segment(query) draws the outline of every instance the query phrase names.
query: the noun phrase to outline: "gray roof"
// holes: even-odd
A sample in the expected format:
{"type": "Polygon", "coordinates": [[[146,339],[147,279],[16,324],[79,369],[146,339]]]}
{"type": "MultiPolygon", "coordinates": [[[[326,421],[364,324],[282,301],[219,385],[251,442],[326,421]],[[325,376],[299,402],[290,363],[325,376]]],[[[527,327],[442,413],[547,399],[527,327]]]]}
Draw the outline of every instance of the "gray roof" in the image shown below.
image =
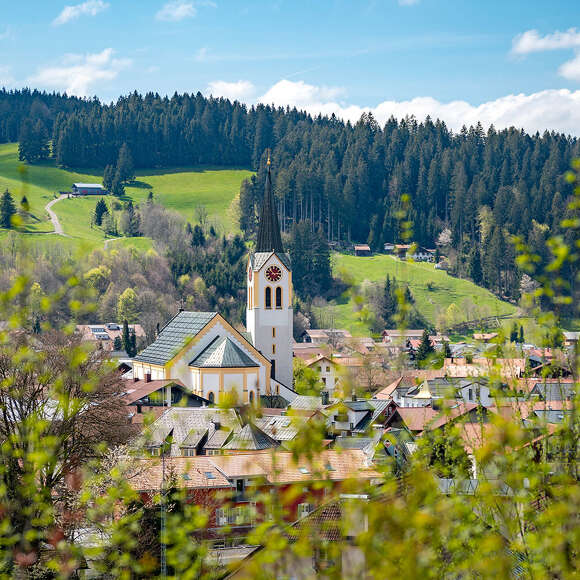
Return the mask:
{"type": "Polygon", "coordinates": [[[360,400],[354,401],[350,400],[346,400],[342,403],[353,411],[365,411],[374,410],[374,408],[369,401],[365,400],[360,400]]]}
{"type": "Polygon", "coordinates": [[[312,410],[312,411],[322,409],[324,405],[323,406],[321,397],[303,395],[299,395],[294,398],[289,406],[293,409],[312,410]]]}
{"type": "Polygon", "coordinates": [[[161,331],[155,341],[141,352],[134,360],[159,365],[163,365],[170,361],[185,344],[190,339],[196,336],[217,314],[216,312],[194,312],[182,311],[177,314],[161,331]]]}
{"type": "Polygon", "coordinates": [[[531,395],[541,395],[545,401],[559,401],[574,397],[575,393],[575,385],[572,383],[559,382],[538,382],[531,391],[531,395]]]}
{"type": "MultiPolygon", "coordinates": [[[[211,407],[186,408],[181,407],[170,407],[152,423],[145,433],[145,439],[149,433],[152,442],[158,444],[166,439],[167,435],[172,431],[172,443],[171,456],[181,455],[180,447],[187,446],[197,446],[204,435],[208,433],[208,441],[213,440],[215,435],[219,434],[215,441],[225,434],[226,438],[232,431],[239,431],[242,427],[238,416],[234,409],[223,409],[211,407]],[[216,424],[220,424],[220,428],[216,430],[216,424]]],[[[222,446],[224,440],[218,447],[222,446]]]]}
{"type": "Polygon", "coordinates": [[[233,430],[223,427],[218,430],[215,430],[212,435],[209,436],[207,441],[204,447],[206,449],[221,449],[224,445],[230,436],[233,430]]]}
{"type": "Polygon", "coordinates": [[[242,430],[235,434],[231,439],[224,447],[226,449],[241,450],[261,450],[276,447],[278,446],[278,442],[256,426],[251,424],[246,424],[242,430]]]}
{"type": "Polygon", "coordinates": [[[220,337],[218,336],[199,354],[195,358],[190,364],[190,366],[201,368],[233,368],[258,367],[259,365],[246,354],[230,337],[226,336],[220,337]]]}
{"type": "Polygon", "coordinates": [[[265,416],[256,418],[255,422],[258,427],[272,438],[278,441],[287,441],[295,438],[301,426],[305,425],[306,419],[303,417],[291,417],[283,415],[277,415],[275,416],[265,416]]]}
{"type": "Polygon", "coordinates": [[[274,253],[287,269],[291,269],[291,262],[290,257],[288,253],[280,253],[269,251],[267,252],[257,252],[252,255],[251,260],[251,265],[253,270],[256,271],[260,269],[274,253]]]}
{"type": "Polygon", "coordinates": [[[103,189],[103,185],[98,183],[75,183],[72,185],[78,188],[99,188],[103,189]]]}

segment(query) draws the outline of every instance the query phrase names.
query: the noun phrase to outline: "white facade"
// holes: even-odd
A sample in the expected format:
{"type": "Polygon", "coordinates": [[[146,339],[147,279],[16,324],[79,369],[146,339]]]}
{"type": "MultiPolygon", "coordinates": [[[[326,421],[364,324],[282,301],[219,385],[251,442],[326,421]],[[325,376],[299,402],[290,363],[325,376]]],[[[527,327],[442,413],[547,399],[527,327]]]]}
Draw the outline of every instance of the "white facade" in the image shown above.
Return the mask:
{"type": "Polygon", "coordinates": [[[272,252],[268,255],[260,253],[250,257],[247,272],[247,299],[246,322],[247,331],[251,334],[253,346],[272,362],[274,378],[285,386],[292,388],[293,380],[292,346],[293,340],[292,274],[278,255],[272,252]]]}

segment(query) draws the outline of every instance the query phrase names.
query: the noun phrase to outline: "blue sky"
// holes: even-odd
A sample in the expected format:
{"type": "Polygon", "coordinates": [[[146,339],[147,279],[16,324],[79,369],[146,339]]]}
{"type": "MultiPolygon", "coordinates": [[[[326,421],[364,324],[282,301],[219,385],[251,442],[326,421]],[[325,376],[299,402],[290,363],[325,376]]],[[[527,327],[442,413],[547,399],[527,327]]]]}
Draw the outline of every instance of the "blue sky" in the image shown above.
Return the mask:
{"type": "Polygon", "coordinates": [[[248,103],[260,101],[295,105],[313,112],[335,112],[345,118],[355,119],[367,107],[382,121],[392,113],[441,116],[454,128],[478,119],[501,126],[512,124],[531,130],[552,128],[580,135],[580,9],[575,1],[472,1],[412,0],[325,1],[277,0],[258,2],[223,0],[102,0],[28,1],[0,0],[0,83],[9,87],[32,86],[100,97],[108,101],[135,89],[165,93],[199,91],[236,98],[248,103]]]}

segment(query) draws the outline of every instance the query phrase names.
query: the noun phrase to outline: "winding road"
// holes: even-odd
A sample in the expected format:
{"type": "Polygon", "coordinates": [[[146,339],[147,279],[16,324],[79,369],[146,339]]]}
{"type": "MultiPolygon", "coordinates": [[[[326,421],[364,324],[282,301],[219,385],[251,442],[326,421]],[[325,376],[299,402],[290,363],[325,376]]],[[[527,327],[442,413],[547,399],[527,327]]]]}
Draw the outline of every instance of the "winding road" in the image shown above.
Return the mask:
{"type": "Polygon", "coordinates": [[[57,216],[51,208],[57,202],[68,197],[66,194],[61,194],[60,196],[52,200],[45,206],[45,210],[46,210],[49,216],[54,228],[53,234],[61,235],[67,237],[71,237],[63,232],[62,226],[59,221],[57,216]]]}

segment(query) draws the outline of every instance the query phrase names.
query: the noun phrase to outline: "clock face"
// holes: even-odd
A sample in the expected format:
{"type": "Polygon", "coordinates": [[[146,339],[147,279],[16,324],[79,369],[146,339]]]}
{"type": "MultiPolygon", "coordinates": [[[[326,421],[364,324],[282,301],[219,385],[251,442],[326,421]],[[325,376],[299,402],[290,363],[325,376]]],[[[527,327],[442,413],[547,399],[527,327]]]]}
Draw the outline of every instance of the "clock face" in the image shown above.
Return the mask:
{"type": "Polygon", "coordinates": [[[267,279],[271,282],[275,282],[279,281],[282,275],[281,269],[277,266],[273,265],[269,267],[268,268],[265,273],[267,279]]]}

